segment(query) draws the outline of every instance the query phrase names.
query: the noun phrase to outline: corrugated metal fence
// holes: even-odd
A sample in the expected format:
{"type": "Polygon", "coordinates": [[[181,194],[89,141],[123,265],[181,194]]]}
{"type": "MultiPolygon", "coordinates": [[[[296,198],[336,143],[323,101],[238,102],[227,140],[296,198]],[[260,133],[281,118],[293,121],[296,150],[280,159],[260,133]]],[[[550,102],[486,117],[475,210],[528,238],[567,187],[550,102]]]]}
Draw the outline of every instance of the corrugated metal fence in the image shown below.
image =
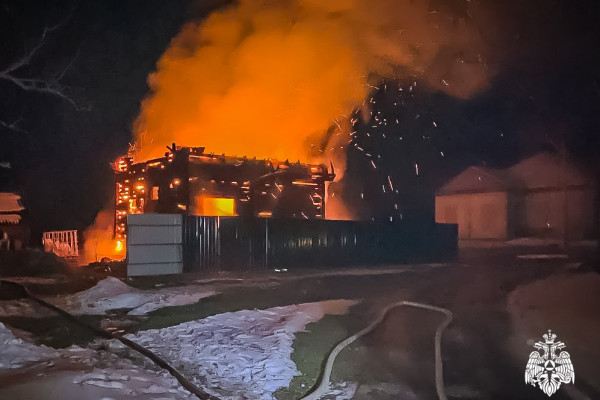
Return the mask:
{"type": "Polygon", "coordinates": [[[289,219],[189,216],[184,218],[183,261],[185,271],[246,270],[261,270],[277,268],[303,267],[312,268],[421,261],[426,262],[448,260],[456,257],[457,233],[456,225],[440,224],[414,224],[398,222],[371,222],[289,219]]]}
{"type": "Polygon", "coordinates": [[[129,269],[137,274],[147,274],[231,270],[264,270],[278,268],[319,268],[361,265],[443,261],[455,259],[457,250],[457,227],[453,224],[412,224],[404,222],[371,222],[289,219],[226,217],[181,216],[158,214],[133,215],[128,222],[128,247],[129,269]],[[151,223],[160,223],[152,229],[151,223]]]}

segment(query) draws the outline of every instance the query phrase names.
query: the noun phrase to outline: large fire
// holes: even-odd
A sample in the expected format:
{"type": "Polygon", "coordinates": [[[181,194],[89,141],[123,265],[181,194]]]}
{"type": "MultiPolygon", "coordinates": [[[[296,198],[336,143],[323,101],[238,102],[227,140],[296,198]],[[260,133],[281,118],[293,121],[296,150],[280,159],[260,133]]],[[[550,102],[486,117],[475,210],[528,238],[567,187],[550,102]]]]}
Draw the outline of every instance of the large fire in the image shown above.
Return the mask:
{"type": "MultiPolygon", "coordinates": [[[[162,156],[166,145],[175,142],[191,146],[204,146],[211,152],[272,158],[322,162],[332,158],[331,149],[337,149],[348,141],[348,136],[339,138],[343,126],[338,122],[347,118],[353,110],[362,107],[372,83],[386,77],[394,77],[401,73],[426,74],[431,86],[465,98],[486,85],[486,71],[479,61],[480,36],[465,21],[467,14],[461,18],[438,13],[431,1],[361,0],[269,0],[265,1],[241,0],[227,8],[214,12],[202,22],[187,23],[158,62],[156,72],[148,77],[152,93],[142,104],[142,111],[135,124],[136,156],[137,161],[162,156]]],[[[468,12],[476,12],[472,4],[468,12]]]]}
{"type": "MultiPolygon", "coordinates": [[[[174,142],[189,146],[205,146],[208,152],[272,159],[335,164],[338,181],[344,173],[346,146],[350,142],[356,109],[369,113],[365,100],[372,87],[387,78],[419,76],[432,88],[457,97],[466,98],[486,87],[489,73],[484,63],[485,47],[476,27],[470,25],[469,19],[481,13],[478,2],[455,2],[454,6],[443,6],[442,2],[430,0],[302,0],[239,0],[233,4],[212,13],[204,21],[188,23],[173,40],[148,79],[151,93],[143,102],[140,114],[134,124],[134,156],[136,162],[162,157],[166,146],[174,142]]],[[[347,219],[352,216],[340,196],[329,192],[326,217],[347,219]]],[[[215,214],[233,214],[237,211],[226,201],[197,200],[196,207],[215,214]]],[[[110,242],[104,245],[97,239],[94,254],[122,253],[122,243],[110,242]]],[[[137,203],[128,199],[130,212],[136,212],[137,203]]]]}

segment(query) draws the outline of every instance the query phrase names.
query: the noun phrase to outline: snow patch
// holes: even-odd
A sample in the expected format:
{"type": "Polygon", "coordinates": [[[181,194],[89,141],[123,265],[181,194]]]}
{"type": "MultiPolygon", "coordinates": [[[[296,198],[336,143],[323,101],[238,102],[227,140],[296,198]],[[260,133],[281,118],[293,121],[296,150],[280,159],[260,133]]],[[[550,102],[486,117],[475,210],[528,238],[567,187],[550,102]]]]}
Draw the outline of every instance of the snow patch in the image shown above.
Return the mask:
{"type": "MultiPolygon", "coordinates": [[[[130,309],[128,315],[135,316],[143,315],[161,308],[172,306],[182,306],[197,303],[200,299],[212,296],[218,293],[211,287],[202,287],[197,285],[174,287],[150,290],[140,290],[127,285],[115,277],[107,277],[88,290],[72,294],[46,297],[45,300],[73,314],[103,315],[110,311],[120,309],[130,309]]],[[[16,300],[0,301],[0,316],[45,317],[55,314],[27,299],[16,300]]]]}
{"type": "Polygon", "coordinates": [[[131,309],[127,315],[143,315],[167,306],[179,306],[193,304],[201,299],[217,294],[212,288],[202,288],[198,286],[192,286],[174,287],[155,290],[141,290],[131,287],[114,277],[108,277],[101,281],[95,286],[87,290],[70,295],[59,297],[52,300],[54,304],[74,314],[83,314],[102,315],[108,311],[120,309],[131,309]]]}
{"type": "Polygon", "coordinates": [[[119,398],[142,398],[155,399],[156,397],[146,395],[165,394],[169,393],[169,398],[174,399],[190,399],[196,397],[181,387],[177,381],[165,371],[154,371],[147,369],[136,367],[127,360],[119,360],[109,369],[105,369],[95,368],[91,373],[80,373],[75,376],[72,381],[75,384],[86,386],[92,386],[107,389],[111,389],[110,393],[119,398]]]}
{"type": "Polygon", "coordinates": [[[7,382],[0,388],[0,398],[30,398],[32,393],[36,393],[35,398],[64,398],[64,393],[69,393],[69,398],[92,399],[104,398],[125,399],[131,398],[144,399],[153,399],[152,394],[169,394],[169,399],[191,399],[196,397],[181,387],[178,382],[164,370],[159,370],[153,365],[138,367],[129,360],[110,352],[99,352],[75,346],[64,349],[57,350],[44,346],[39,346],[16,337],[4,324],[0,323],[0,372],[7,376],[6,370],[32,366],[42,362],[48,362],[43,376],[23,383],[17,381],[14,386],[7,382]],[[54,370],[50,366],[59,364],[63,366],[54,370]],[[110,368],[98,368],[97,365],[110,365],[110,368]],[[51,387],[51,393],[45,393],[47,387],[51,387]],[[92,368],[90,372],[80,370],[88,370],[92,368]]]}
{"type": "MultiPolygon", "coordinates": [[[[327,314],[344,314],[357,300],[330,300],[321,302],[277,307],[265,310],[246,310],[221,314],[163,329],[145,331],[126,336],[165,358],[197,385],[224,399],[272,399],[276,389],[289,386],[291,379],[300,373],[291,359],[295,333],[304,330],[307,324],[318,320],[327,314]]],[[[148,399],[160,397],[172,399],[191,399],[193,395],[181,387],[174,378],[145,359],[137,360],[144,365],[135,364],[120,353],[130,351],[115,340],[99,341],[98,348],[109,346],[112,351],[96,350],[74,346],[58,350],[36,345],[16,337],[12,331],[0,323],[0,370],[28,366],[33,363],[50,362],[43,377],[23,384],[8,385],[0,388],[0,399],[4,395],[14,398],[16,394],[44,393],[49,384],[53,388],[61,387],[60,393],[71,393],[81,399],[104,398],[123,399],[127,398],[148,399]],[[66,365],[73,367],[53,369],[50,365],[66,365]]],[[[329,398],[350,399],[356,389],[355,385],[334,384],[329,398]]]]}
{"type": "Polygon", "coordinates": [[[304,330],[306,325],[319,320],[326,314],[342,314],[347,312],[348,308],[358,302],[353,300],[331,300],[319,302],[279,307],[262,310],[245,310],[221,314],[161,329],[148,330],[125,336],[150,349],[175,365],[187,376],[192,378],[196,385],[203,386],[206,391],[217,395],[223,399],[234,399],[247,398],[270,400],[277,389],[289,386],[290,382],[299,372],[291,358],[295,333],[304,330]]]}
{"type": "Polygon", "coordinates": [[[4,324],[0,323],[0,370],[5,369],[19,368],[27,365],[33,363],[51,359],[57,357],[58,353],[54,349],[44,346],[37,346],[16,337],[4,324]]]}

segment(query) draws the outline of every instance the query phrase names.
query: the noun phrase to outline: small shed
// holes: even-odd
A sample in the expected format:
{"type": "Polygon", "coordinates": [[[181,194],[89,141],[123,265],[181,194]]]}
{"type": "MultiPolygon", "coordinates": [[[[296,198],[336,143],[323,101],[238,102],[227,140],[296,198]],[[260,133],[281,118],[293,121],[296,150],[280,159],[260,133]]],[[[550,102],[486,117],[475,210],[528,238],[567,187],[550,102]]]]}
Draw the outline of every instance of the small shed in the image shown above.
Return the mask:
{"type": "Polygon", "coordinates": [[[23,217],[25,209],[18,194],[9,192],[0,192],[0,250],[19,250],[24,245],[28,243],[30,238],[30,230],[29,226],[25,221],[23,217]]]}
{"type": "Polygon", "coordinates": [[[525,189],[519,197],[516,205],[519,218],[515,227],[516,236],[562,237],[566,230],[566,237],[570,240],[578,240],[586,238],[592,234],[594,227],[593,223],[595,214],[594,201],[596,192],[594,180],[573,162],[551,153],[542,153],[521,161],[510,168],[510,173],[525,189]]]}
{"type": "Polygon", "coordinates": [[[460,239],[486,239],[505,240],[521,236],[552,237],[566,237],[570,240],[579,240],[589,235],[593,231],[595,189],[593,180],[570,161],[551,153],[541,153],[525,159],[509,168],[500,170],[473,166],[468,168],[452,179],[436,192],[436,223],[458,223],[460,239]]]}
{"type": "Polygon", "coordinates": [[[481,167],[473,166],[468,168],[439,189],[436,195],[435,209],[436,223],[458,223],[458,233],[459,239],[496,239],[505,240],[510,236],[509,215],[509,205],[512,201],[511,192],[514,186],[509,176],[502,171],[481,167]]]}

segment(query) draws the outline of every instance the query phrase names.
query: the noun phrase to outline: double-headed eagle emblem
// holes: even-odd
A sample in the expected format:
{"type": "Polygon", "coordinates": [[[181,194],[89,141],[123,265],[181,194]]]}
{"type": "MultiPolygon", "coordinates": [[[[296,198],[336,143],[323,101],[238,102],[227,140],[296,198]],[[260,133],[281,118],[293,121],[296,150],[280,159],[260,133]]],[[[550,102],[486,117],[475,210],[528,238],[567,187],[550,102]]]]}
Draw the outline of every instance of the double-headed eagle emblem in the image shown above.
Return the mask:
{"type": "Polygon", "coordinates": [[[525,371],[525,382],[534,386],[538,384],[540,389],[550,397],[553,394],[557,391],[562,383],[570,383],[575,381],[575,375],[573,365],[568,352],[562,351],[556,356],[556,351],[565,348],[565,344],[559,341],[555,342],[556,336],[550,329],[548,333],[543,335],[544,342],[540,341],[536,342],[533,346],[538,350],[543,350],[543,355],[538,351],[531,352],[525,371]]]}

